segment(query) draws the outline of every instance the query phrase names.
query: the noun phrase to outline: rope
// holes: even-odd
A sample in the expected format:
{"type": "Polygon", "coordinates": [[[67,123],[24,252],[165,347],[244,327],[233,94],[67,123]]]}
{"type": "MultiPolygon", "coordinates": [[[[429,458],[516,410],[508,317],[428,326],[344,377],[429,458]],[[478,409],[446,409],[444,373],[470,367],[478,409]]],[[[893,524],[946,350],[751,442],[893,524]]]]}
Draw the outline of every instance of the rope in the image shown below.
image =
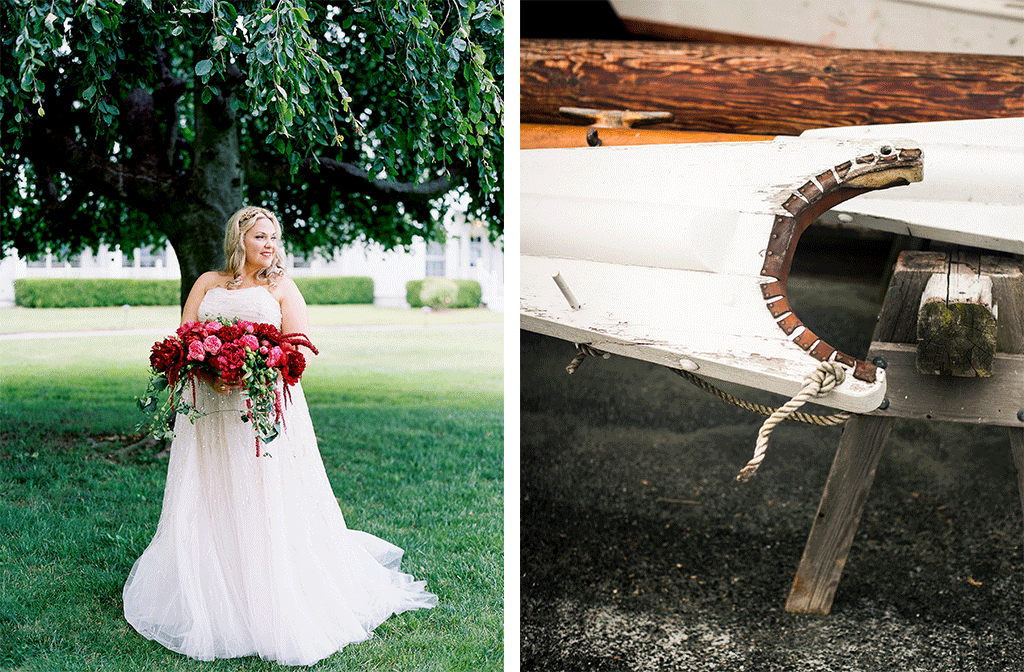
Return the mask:
{"type": "MultiPolygon", "coordinates": [[[[819,426],[835,426],[843,423],[852,416],[848,411],[829,415],[820,415],[801,412],[797,410],[810,399],[828,394],[845,380],[846,370],[835,361],[820,362],[816,369],[806,376],[803,388],[788,402],[778,409],[744,400],[726,392],[688,371],[670,368],[675,373],[692,384],[720,399],[749,411],[768,416],[758,433],[754,455],[736,478],[745,483],[756,471],[765,456],[769,436],[774,428],[786,419],[819,426]]],[[[610,354],[596,349],[587,344],[576,344],[577,354],[566,369],[569,374],[573,374],[587,356],[609,358],[610,354]]]]}
{"type": "MultiPolygon", "coordinates": [[[[737,481],[744,482],[749,480],[757,470],[765,455],[770,434],[777,425],[790,416],[801,406],[812,398],[826,395],[844,381],[846,372],[841,365],[833,361],[823,362],[812,372],[806,376],[803,388],[788,402],[771,414],[764,422],[759,431],[753,456],[737,477],[737,481]]],[[[850,417],[850,413],[843,412],[830,417],[843,418],[834,424],[838,424],[850,417]]]]}
{"type": "Polygon", "coordinates": [[[577,350],[577,354],[567,367],[566,365],[566,370],[569,374],[573,374],[587,356],[600,357],[604,359],[610,358],[610,354],[593,348],[587,344],[582,343],[575,344],[577,350]]]}
{"type": "MultiPolygon", "coordinates": [[[[720,399],[743,409],[766,416],[770,416],[778,410],[773,407],[755,403],[737,397],[709,383],[702,378],[683,369],[669,369],[695,386],[707,392],[720,399]]],[[[844,423],[849,417],[848,413],[842,412],[832,415],[821,415],[796,411],[789,415],[787,419],[798,422],[820,426],[834,426],[844,423]]]]}

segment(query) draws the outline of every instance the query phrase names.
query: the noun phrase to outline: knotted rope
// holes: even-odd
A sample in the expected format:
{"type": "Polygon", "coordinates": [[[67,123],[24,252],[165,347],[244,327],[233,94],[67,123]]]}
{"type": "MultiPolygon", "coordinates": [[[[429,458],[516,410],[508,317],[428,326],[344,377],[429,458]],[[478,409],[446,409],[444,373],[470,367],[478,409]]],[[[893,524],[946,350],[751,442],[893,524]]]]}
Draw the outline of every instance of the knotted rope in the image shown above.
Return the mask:
{"type": "Polygon", "coordinates": [[[577,350],[577,354],[567,367],[566,365],[566,370],[569,374],[573,374],[587,356],[600,357],[607,360],[611,355],[593,348],[587,344],[581,343],[575,344],[577,350]]]}
{"type": "MultiPolygon", "coordinates": [[[[713,385],[696,375],[685,370],[669,368],[675,373],[695,386],[722,400],[745,410],[766,416],[770,416],[778,410],[773,407],[748,401],[737,397],[713,385]]],[[[848,419],[849,413],[842,412],[832,415],[821,415],[795,411],[786,419],[802,423],[820,426],[833,426],[841,424],[848,419]]]]}
{"type": "MultiPolygon", "coordinates": [[[[843,423],[852,416],[848,411],[829,415],[821,415],[799,412],[799,408],[812,398],[827,395],[845,380],[846,370],[836,362],[820,362],[816,369],[805,377],[805,384],[798,394],[778,409],[746,401],[728,393],[687,371],[679,369],[669,369],[694,385],[721,399],[746,410],[768,416],[759,431],[753,457],[737,476],[737,481],[746,482],[754,474],[765,456],[768,439],[774,427],[786,419],[821,426],[835,426],[843,423]]],[[[609,358],[610,354],[596,349],[587,344],[576,344],[577,354],[565,369],[571,374],[576,370],[587,356],[609,358]]]]}
{"type": "MultiPolygon", "coordinates": [[[[816,369],[805,377],[803,388],[788,402],[773,412],[764,422],[759,430],[753,457],[736,477],[739,482],[747,482],[757,470],[765,455],[770,434],[777,425],[789,417],[808,400],[828,394],[845,380],[846,371],[839,363],[832,361],[822,362],[816,369]]],[[[837,421],[829,424],[839,424],[849,418],[851,413],[842,412],[828,417],[837,419],[837,421]]]]}

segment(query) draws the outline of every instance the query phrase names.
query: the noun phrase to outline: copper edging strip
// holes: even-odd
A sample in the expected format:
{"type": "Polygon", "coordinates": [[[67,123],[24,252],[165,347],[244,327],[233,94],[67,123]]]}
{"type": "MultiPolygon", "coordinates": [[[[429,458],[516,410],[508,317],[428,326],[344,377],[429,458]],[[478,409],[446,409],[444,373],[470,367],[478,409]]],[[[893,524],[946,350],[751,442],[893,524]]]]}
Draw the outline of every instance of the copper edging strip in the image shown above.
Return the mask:
{"type": "Polygon", "coordinates": [[[863,361],[857,360],[855,366],[853,376],[858,379],[862,380],[869,383],[874,383],[876,379],[876,367],[873,365],[863,361]]]}
{"type": "Polygon", "coordinates": [[[802,326],[802,324],[798,317],[793,313],[791,312],[780,320],[777,320],[777,324],[782,328],[786,335],[791,335],[797,327],[802,326]]]}
{"type": "MultiPolygon", "coordinates": [[[[837,350],[820,339],[804,325],[792,310],[786,292],[787,260],[791,257],[796,240],[804,227],[797,219],[812,204],[841,187],[841,183],[853,168],[854,162],[847,161],[815,176],[813,181],[809,180],[783,202],[782,207],[794,216],[776,215],[760,274],[778,279],[761,285],[761,292],[770,313],[787,336],[792,336],[799,326],[804,328],[792,341],[819,361],[829,361],[830,358],[846,367],[853,367],[853,377],[869,383],[875,383],[878,369],[873,365],[837,350]]],[[[889,154],[860,156],[855,159],[857,164],[888,164],[893,162],[919,159],[922,153],[919,149],[891,149],[889,154]]]]}
{"type": "Polygon", "coordinates": [[[788,313],[792,312],[791,308],[786,297],[783,295],[781,298],[773,302],[767,303],[768,309],[772,316],[777,319],[788,313]]]}

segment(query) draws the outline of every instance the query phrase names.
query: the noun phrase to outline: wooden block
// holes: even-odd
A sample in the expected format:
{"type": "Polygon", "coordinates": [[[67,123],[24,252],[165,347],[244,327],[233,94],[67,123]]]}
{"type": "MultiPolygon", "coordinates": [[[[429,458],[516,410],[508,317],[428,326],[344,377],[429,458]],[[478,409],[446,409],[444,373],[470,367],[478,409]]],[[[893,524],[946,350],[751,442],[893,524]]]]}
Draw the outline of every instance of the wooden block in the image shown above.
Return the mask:
{"type": "Polygon", "coordinates": [[[996,348],[996,319],[993,313],[992,292],[992,279],[987,276],[964,271],[964,267],[958,264],[950,266],[949,272],[933,274],[926,285],[921,298],[917,328],[917,351],[916,366],[918,371],[926,374],[965,377],[987,377],[992,375],[992,363],[996,348]]]}

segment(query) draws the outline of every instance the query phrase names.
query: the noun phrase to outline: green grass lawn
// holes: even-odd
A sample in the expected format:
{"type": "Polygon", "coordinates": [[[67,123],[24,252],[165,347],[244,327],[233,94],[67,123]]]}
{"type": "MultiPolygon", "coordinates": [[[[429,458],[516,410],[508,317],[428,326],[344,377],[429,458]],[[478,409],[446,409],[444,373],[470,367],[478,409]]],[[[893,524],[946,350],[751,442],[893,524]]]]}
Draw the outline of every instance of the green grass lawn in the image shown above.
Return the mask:
{"type": "MultiPolygon", "coordinates": [[[[377,535],[407,549],[403,567],[439,596],[438,607],[395,616],[378,628],[372,641],[351,646],[315,666],[314,670],[500,670],[502,663],[502,350],[500,326],[444,327],[433,329],[351,330],[316,327],[314,339],[322,354],[311,363],[303,382],[327,471],[349,526],[377,535]]],[[[125,442],[115,438],[132,433],[139,418],[133,399],[145,389],[151,335],[121,334],[4,341],[0,369],[0,670],[272,670],[285,668],[253,658],[198,663],[142,638],[122,619],[121,588],[130,568],[151,539],[159,515],[167,460],[150,454],[103,458],[125,442]]],[[[87,328],[93,309],[72,309],[42,319],[25,310],[5,312],[4,330],[13,330],[6,314],[25,314],[16,332],[87,328]]],[[[320,325],[367,323],[422,324],[423,313],[373,315],[341,306],[324,311],[320,325]]],[[[501,317],[481,311],[467,320],[498,322],[501,317]]]]}
{"type": "MultiPolygon", "coordinates": [[[[0,309],[0,334],[23,332],[46,332],[80,330],[137,329],[160,329],[177,326],[181,314],[179,307],[163,306],[142,306],[128,308],[114,307],[67,309],[24,308],[20,307],[0,309]]],[[[309,305],[310,326],[405,325],[439,325],[477,323],[500,323],[503,315],[483,308],[440,311],[386,308],[369,305],[309,305]]]]}

